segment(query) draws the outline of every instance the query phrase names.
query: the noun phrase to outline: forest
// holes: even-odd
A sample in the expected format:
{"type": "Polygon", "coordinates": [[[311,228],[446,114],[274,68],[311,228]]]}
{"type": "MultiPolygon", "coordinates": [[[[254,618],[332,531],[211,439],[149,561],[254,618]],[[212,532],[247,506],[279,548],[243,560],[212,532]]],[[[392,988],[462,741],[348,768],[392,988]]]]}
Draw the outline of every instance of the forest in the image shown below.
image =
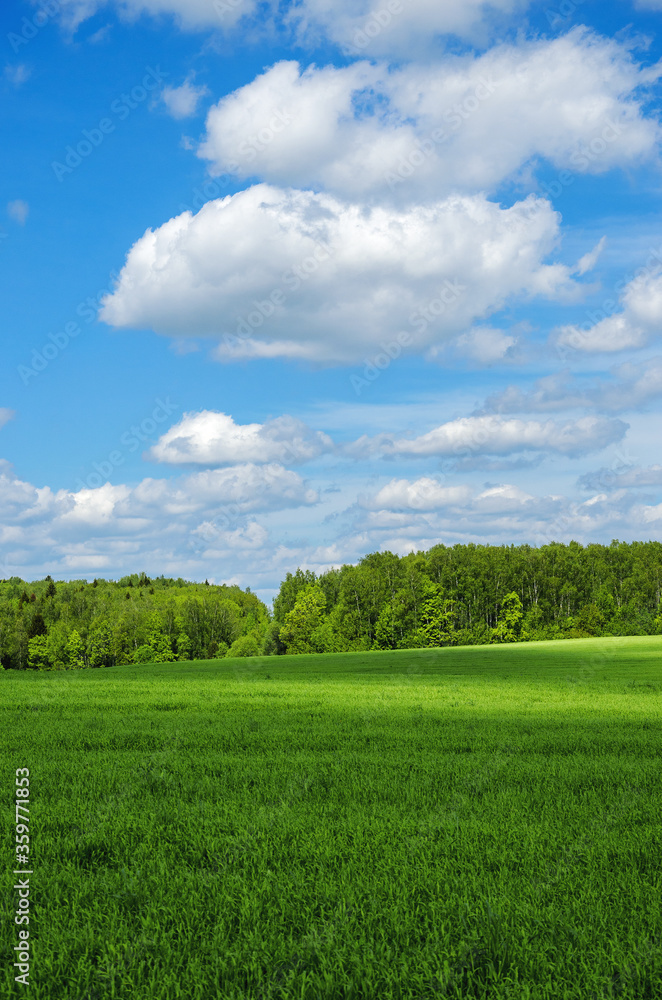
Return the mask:
{"type": "Polygon", "coordinates": [[[0,582],[0,663],[4,669],[61,669],[244,656],[398,649],[605,636],[662,634],[662,543],[613,541],[609,544],[550,543],[544,546],[436,545],[428,551],[399,556],[387,551],[365,555],[356,566],[346,565],[318,575],[300,568],[286,576],[270,610],[249,590],[133,574],[114,582],[105,580],[56,582],[50,578],[29,584],[16,577],[0,582]]]}

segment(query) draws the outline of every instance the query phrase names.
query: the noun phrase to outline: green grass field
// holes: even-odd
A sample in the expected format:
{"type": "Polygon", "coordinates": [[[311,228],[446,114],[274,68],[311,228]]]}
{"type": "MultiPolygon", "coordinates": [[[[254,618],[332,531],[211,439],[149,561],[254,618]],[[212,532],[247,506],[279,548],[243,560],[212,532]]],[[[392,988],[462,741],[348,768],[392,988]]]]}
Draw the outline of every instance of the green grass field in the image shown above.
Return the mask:
{"type": "Polygon", "coordinates": [[[1,753],[5,814],[1,995],[39,1000],[211,1000],[498,998],[592,1000],[662,998],[662,637],[643,637],[319,656],[276,657],[49,673],[0,673],[1,753]],[[15,926],[14,774],[22,766],[30,769],[30,987],[14,983],[15,926]]]}

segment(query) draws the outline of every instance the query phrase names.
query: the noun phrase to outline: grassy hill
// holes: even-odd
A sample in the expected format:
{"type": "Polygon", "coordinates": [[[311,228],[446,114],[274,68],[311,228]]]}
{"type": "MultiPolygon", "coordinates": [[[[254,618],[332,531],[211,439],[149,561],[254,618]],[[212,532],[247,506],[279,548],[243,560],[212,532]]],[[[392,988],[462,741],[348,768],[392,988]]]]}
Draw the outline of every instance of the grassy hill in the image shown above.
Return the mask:
{"type": "MultiPolygon", "coordinates": [[[[7,671],[0,675],[0,751],[9,802],[16,768],[30,770],[31,987],[32,1000],[266,998],[403,1000],[472,997],[586,1000],[607,997],[649,998],[662,995],[662,791],[661,636],[418,650],[164,663],[49,673],[7,671]]],[[[12,954],[19,929],[7,918],[0,933],[3,954],[12,954]]],[[[19,995],[9,962],[0,980],[3,995],[19,995]]],[[[17,908],[10,874],[2,898],[7,917],[17,908]]]]}

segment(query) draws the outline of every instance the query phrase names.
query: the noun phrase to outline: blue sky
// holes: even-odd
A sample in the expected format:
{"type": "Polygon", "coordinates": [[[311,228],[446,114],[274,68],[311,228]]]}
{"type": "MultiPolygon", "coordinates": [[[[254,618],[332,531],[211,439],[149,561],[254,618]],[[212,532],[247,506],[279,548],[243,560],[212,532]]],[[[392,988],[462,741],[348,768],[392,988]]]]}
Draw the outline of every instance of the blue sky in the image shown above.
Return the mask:
{"type": "Polygon", "coordinates": [[[89,578],[140,571],[249,586],[267,601],[297,565],[320,572],[381,548],[404,553],[441,542],[544,543],[550,540],[586,542],[662,538],[662,464],[660,460],[662,229],[660,222],[660,101],[662,0],[528,4],[523,0],[353,0],[284,2],[248,0],[10,0],[0,13],[3,160],[0,223],[3,363],[0,378],[0,576],[89,578]]]}

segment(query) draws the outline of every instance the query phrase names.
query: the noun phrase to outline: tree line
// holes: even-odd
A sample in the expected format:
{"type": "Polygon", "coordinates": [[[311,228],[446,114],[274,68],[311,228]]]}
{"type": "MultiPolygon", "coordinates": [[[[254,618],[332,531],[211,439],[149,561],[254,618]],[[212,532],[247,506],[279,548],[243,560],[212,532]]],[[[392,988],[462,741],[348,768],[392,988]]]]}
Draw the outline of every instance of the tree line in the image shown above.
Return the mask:
{"type": "Polygon", "coordinates": [[[355,566],[344,566],[319,575],[299,569],[286,577],[274,602],[278,652],[297,653],[412,648],[598,636],[662,634],[662,542],[625,543],[614,540],[609,546],[553,543],[537,548],[526,545],[496,546],[472,544],[438,545],[429,550],[400,557],[390,552],[371,553],[355,566]]]}
{"type": "Polygon", "coordinates": [[[230,653],[234,656],[258,655],[268,645],[270,617],[267,607],[255,595],[236,586],[217,586],[160,578],[150,580],[144,573],[131,575],[114,582],[105,580],[56,582],[48,575],[44,581],[28,584],[16,577],[0,582],[0,662],[3,668],[63,669],[149,662],[218,658],[230,653]]]}
{"type": "Polygon", "coordinates": [[[283,581],[271,611],[249,590],[133,574],[115,582],[107,580],[56,582],[50,577],[30,585],[16,577],[0,582],[0,665],[5,668],[60,669],[245,656],[399,649],[600,636],[662,634],[662,542],[618,542],[607,544],[552,543],[542,546],[439,545],[400,557],[388,551],[368,554],[357,563],[319,574],[300,568],[283,581]]]}

